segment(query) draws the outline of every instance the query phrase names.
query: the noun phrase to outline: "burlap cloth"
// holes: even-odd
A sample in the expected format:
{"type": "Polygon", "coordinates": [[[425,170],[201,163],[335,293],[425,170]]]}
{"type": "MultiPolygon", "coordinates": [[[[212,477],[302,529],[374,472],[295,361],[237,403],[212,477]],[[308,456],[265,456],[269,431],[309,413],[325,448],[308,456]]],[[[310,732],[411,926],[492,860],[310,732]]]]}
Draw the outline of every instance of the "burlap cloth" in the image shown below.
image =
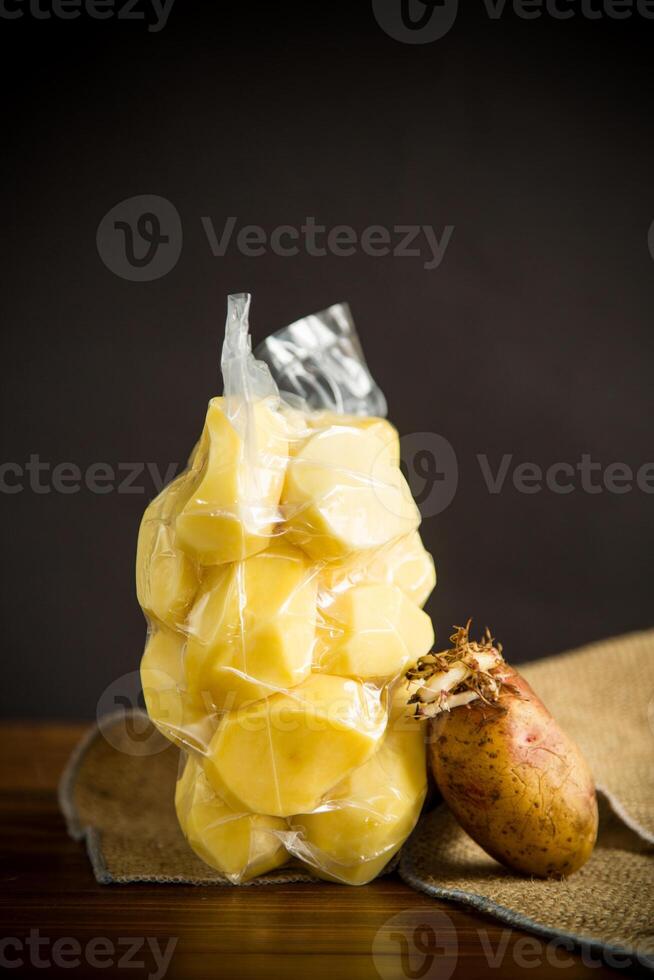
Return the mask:
{"type": "MultiPolygon", "coordinates": [[[[460,829],[443,804],[424,816],[402,852],[398,872],[407,883],[423,892],[469,905],[542,936],[559,936],[590,947],[622,953],[644,968],[654,968],[654,630],[611,639],[519,668],[567,732],[575,738],[588,758],[600,790],[600,834],[595,852],[585,867],[565,881],[531,880],[509,872],[492,860],[460,829]]],[[[173,799],[179,754],[154,732],[142,715],[119,713],[91,730],[76,749],[61,779],[60,802],[71,836],[86,840],[96,879],[102,883],[147,881],[226,885],[227,881],[202,862],[188,847],[175,819],[173,799]]],[[[304,871],[290,867],[255,880],[253,884],[313,880],[304,871]]]]}

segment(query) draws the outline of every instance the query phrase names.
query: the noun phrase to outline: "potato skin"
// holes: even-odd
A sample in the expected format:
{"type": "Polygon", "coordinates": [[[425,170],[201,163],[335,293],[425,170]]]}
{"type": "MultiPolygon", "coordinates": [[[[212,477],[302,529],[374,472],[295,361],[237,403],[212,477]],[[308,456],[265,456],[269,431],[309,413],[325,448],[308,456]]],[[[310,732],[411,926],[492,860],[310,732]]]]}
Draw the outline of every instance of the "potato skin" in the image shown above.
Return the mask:
{"type": "Polygon", "coordinates": [[[560,877],[570,875],[584,864],[592,852],[597,835],[598,815],[594,783],[588,766],[578,747],[566,736],[524,679],[511,667],[502,664],[502,678],[517,691],[503,689],[498,702],[490,706],[478,700],[439,714],[430,724],[429,750],[433,773],[441,793],[462,826],[483,849],[502,864],[529,875],[541,877],[560,877]]]}

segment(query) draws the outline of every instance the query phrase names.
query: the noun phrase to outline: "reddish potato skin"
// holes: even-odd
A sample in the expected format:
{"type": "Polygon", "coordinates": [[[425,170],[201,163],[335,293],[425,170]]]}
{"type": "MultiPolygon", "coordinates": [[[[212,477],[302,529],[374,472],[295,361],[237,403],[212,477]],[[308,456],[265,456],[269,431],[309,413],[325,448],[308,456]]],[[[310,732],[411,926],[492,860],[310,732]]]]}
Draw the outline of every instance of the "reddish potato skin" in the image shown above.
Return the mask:
{"type": "Polygon", "coordinates": [[[502,676],[520,695],[503,689],[498,703],[489,706],[480,701],[439,714],[430,724],[429,748],[432,770],[439,789],[463,829],[490,855],[504,865],[528,875],[542,877],[563,877],[579,869],[591,855],[597,835],[598,815],[594,783],[588,766],[578,747],[561,730],[525,680],[512,667],[502,665],[502,676]]]}

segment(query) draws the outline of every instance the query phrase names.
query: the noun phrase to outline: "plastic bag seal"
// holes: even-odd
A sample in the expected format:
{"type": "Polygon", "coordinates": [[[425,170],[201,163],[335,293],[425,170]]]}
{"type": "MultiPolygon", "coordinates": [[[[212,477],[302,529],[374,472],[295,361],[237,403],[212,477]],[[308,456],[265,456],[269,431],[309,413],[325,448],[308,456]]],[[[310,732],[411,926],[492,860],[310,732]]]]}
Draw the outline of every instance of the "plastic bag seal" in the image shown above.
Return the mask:
{"type": "Polygon", "coordinates": [[[264,340],[255,350],[256,358],[266,363],[284,398],[293,404],[313,410],[329,410],[345,414],[383,417],[387,416],[387,404],[384,394],[376,383],[367,365],[348,303],[337,303],[320,312],[306,316],[279,330],[264,340]]]}

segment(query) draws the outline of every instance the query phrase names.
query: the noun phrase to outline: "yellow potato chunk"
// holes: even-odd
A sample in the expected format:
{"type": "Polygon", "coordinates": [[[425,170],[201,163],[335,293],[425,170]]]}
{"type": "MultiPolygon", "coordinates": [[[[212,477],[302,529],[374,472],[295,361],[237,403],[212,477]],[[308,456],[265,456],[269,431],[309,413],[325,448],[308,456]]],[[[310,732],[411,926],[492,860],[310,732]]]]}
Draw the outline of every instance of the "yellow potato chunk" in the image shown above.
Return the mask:
{"type": "Polygon", "coordinates": [[[416,530],[376,553],[367,568],[368,581],[385,582],[399,587],[412,602],[420,607],[424,606],[436,584],[436,573],[432,556],[424,547],[419,532],[416,530]]]}
{"type": "Polygon", "coordinates": [[[146,614],[173,628],[184,621],[198,586],[198,580],[194,564],[185,553],[176,546],[174,527],[174,518],[192,490],[192,475],[187,473],[180,476],[162,491],[147,507],[141,522],[137,544],[136,575],[137,599],[146,614]]]}
{"type": "Polygon", "coordinates": [[[187,761],[184,771],[177,784],[175,796],[176,811],[181,828],[190,845],[200,858],[235,883],[243,882],[279,867],[289,858],[279,834],[288,830],[287,823],[279,818],[233,811],[216,793],[206,778],[200,761],[192,755],[187,761]]]}
{"type": "Polygon", "coordinates": [[[224,715],[209,748],[205,762],[206,776],[218,792],[232,808],[284,817],[314,809],[328,790],[372,755],[385,730],[386,714],[378,692],[355,681],[327,675],[312,674],[304,683],[287,694],[278,694],[224,715]]]}
{"type": "MultiPolygon", "coordinates": [[[[223,397],[210,400],[205,424],[208,449],[198,484],[176,520],[176,532],[179,545],[203,564],[213,564],[241,560],[264,549],[269,542],[274,523],[278,520],[278,508],[288,453],[285,423],[270,399],[237,405],[236,414],[229,415],[227,401],[223,397]]],[[[229,411],[233,413],[234,407],[230,402],[229,411]]]]}
{"type": "Polygon", "coordinates": [[[322,805],[316,812],[293,817],[290,822],[291,828],[302,833],[296,852],[319,876],[356,885],[367,883],[379,873],[401,846],[417,822],[427,790],[426,761],[423,726],[414,721],[413,728],[407,731],[389,731],[378,750],[371,759],[352,773],[328,794],[322,805]]]}
{"type": "Polygon", "coordinates": [[[295,686],[305,680],[311,670],[316,618],[316,576],[303,552],[277,539],[269,548],[242,562],[220,566],[208,572],[199,596],[188,618],[187,626],[188,640],[186,667],[189,686],[196,696],[203,696],[220,711],[231,709],[295,686]]]}
{"type": "Polygon", "coordinates": [[[387,444],[371,429],[348,427],[332,427],[311,436],[289,462],[282,498],[282,506],[291,539],[316,560],[342,559],[356,552],[379,547],[415,529],[419,524],[420,516],[407,484],[398,467],[391,463],[387,444]]]}
{"type": "Polygon", "coordinates": [[[319,577],[319,589],[324,592],[340,592],[355,584],[368,583],[384,583],[397,586],[418,606],[424,606],[436,583],[436,574],[432,556],[425,549],[418,531],[416,530],[381,549],[340,562],[333,562],[324,566],[319,577]]]}
{"type": "Polygon", "coordinates": [[[352,427],[370,431],[387,446],[388,460],[397,467],[400,463],[400,441],[399,434],[395,427],[384,418],[372,416],[361,416],[345,414],[329,411],[321,411],[307,415],[307,424],[313,431],[319,431],[334,427],[352,427]]]}
{"type": "Polygon", "coordinates": [[[399,434],[393,425],[385,419],[380,417],[343,414],[328,410],[306,413],[289,406],[283,406],[282,410],[288,426],[289,456],[296,456],[306,443],[308,438],[318,432],[334,428],[352,428],[372,431],[387,447],[387,458],[395,467],[400,465],[400,441],[399,434]]]}
{"type": "Polygon", "coordinates": [[[185,639],[183,635],[162,628],[150,634],[142,657],[140,670],[143,693],[148,715],[157,728],[170,740],[181,747],[205,748],[212,736],[215,727],[205,706],[194,698],[186,688],[184,668],[185,639]]]}
{"type": "Polygon", "coordinates": [[[434,642],[434,633],[429,616],[407,598],[396,585],[354,585],[333,597],[321,610],[321,621],[318,628],[314,663],[316,668],[327,673],[364,679],[393,677],[399,674],[409,662],[429,652],[434,642]]]}

